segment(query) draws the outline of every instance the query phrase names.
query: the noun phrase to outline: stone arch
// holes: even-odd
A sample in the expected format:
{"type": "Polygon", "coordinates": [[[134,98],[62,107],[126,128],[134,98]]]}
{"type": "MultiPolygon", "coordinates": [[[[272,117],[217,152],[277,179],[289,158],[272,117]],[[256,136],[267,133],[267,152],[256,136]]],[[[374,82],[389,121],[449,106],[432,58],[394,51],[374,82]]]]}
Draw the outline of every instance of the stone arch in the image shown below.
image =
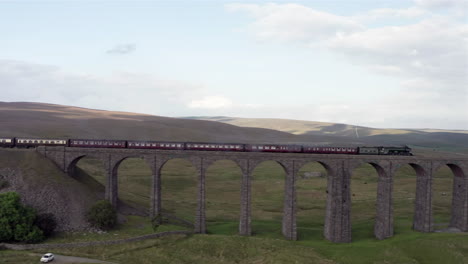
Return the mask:
{"type": "Polygon", "coordinates": [[[453,176],[458,177],[464,178],[467,176],[464,171],[463,168],[463,164],[462,164],[458,162],[442,161],[444,162],[436,162],[433,167],[434,171],[436,171],[445,166],[448,166],[453,174],[453,176]]]}
{"type": "Polygon", "coordinates": [[[126,156],[121,156],[113,157],[112,160],[112,172],[115,173],[116,173],[121,163],[126,160],[131,158],[140,159],[144,161],[148,166],[150,168],[153,170],[154,162],[152,156],[144,155],[124,155],[126,156]]]}
{"type": "Polygon", "coordinates": [[[395,226],[402,227],[409,226],[416,230],[418,230],[417,226],[425,225],[424,224],[425,219],[424,214],[424,205],[425,195],[420,191],[418,197],[418,181],[420,182],[427,177],[427,164],[411,161],[410,162],[403,160],[394,162],[390,173],[393,179],[394,188],[392,203],[394,210],[393,214],[395,219],[399,223],[395,226]],[[405,224],[408,220],[412,221],[412,224],[405,224]]]}
{"type": "Polygon", "coordinates": [[[252,173],[261,163],[268,162],[274,162],[281,166],[286,174],[288,171],[293,168],[290,168],[290,166],[289,161],[280,159],[268,158],[257,158],[255,159],[250,159],[249,161],[250,165],[249,168],[250,171],[248,172],[252,173]]]}
{"type": "MultiPolygon", "coordinates": [[[[374,207],[375,214],[373,231],[374,235],[378,240],[393,236],[392,197],[392,189],[393,185],[389,170],[392,164],[387,161],[370,159],[372,160],[358,160],[351,162],[349,172],[350,170],[350,186],[348,187],[351,192],[350,199],[350,205],[356,209],[358,205],[353,201],[355,196],[361,196],[363,200],[358,206],[369,207],[371,202],[375,201],[374,207]],[[353,181],[355,181],[354,185],[357,183],[355,171],[369,164],[377,173],[377,177],[374,182],[372,179],[364,179],[362,183],[361,190],[357,191],[352,189],[353,181]],[[370,188],[375,189],[375,192],[368,192],[370,188]],[[365,192],[369,193],[367,196],[365,192]]],[[[363,230],[359,232],[360,236],[365,233],[367,223],[367,219],[360,219],[363,230]]],[[[361,214],[353,214],[356,215],[366,215],[361,212],[361,214]]],[[[352,227],[350,231],[354,231],[352,227]]]]}
{"type": "Polygon", "coordinates": [[[239,161],[228,157],[217,157],[213,158],[208,158],[204,164],[206,175],[205,179],[206,187],[206,207],[207,231],[232,235],[238,232],[240,223],[239,221],[241,210],[241,188],[244,171],[239,161]]]}
{"type": "Polygon", "coordinates": [[[350,166],[349,168],[351,172],[360,167],[367,164],[371,165],[377,172],[379,176],[387,177],[387,170],[386,170],[389,165],[388,161],[382,160],[376,160],[373,159],[369,160],[354,160],[350,162],[350,166]]]}
{"type": "Polygon", "coordinates": [[[64,170],[67,175],[84,184],[94,192],[98,199],[107,199],[115,206],[109,198],[110,190],[108,168],[108,160],[104,159],[101,155],[96,155],[92,153],[81,153],[66,153],[64,156],[64,170]],[[83,160],[83,164],[79,162],[83,160]]]}
{"type": "Polygon", "coordinates": [[[252,231],[266,230],[270,233],[278,231],[283,233],[288,239],[290,237],[285,234],[287,228],[288,233],[292,232],[291,227],[292,227],[291,218],[295,216],[288,199],[288,189],[289,191],[289,196],[294,195],[291,192],[291,187],[288,188],[288,182],[292,177],[292,167],[289,161],[265,158],[249,159],[249,173],[251,177],[252,199],[252,218],[254,219],[252,231]],[[283,169],[282,173],[274,167],[283,169]],[[271,173],[273,173],[273,178],[271,173]]]}
{"type": "MultiPolygon", "coordinates": [[[[126,214],[145,216],[149,215],[152,209],[152,184],[154,172],[154,160],[151,156],[145,155],[117,155],[112,157],[111,162],[111,170],[110,174],[113,179],[115,187],[114,194],[117,200],[117,205],[121,213],[126,214]],[[147,182],[146,184],[138,184],[137,181],[129,181],[129,183],[134,185],[127,190],[126,191],[128,184],[121,184],[124,180],[123,176],[119,174],[119,169],[124,162],[127,161],[132,162],[131,159],[136,159],[140,161],[132,161],[137,163],[143,161],[143,168],[137,169],[137,171],[145,176],[140,177],[140,181],[147,182]],[[147,193],[148,197],[146,200],[143,193],[147,193]],[[126,186],[125,189],[121,187],[126,186]],[[149,185],[150,189],[147,189],[149,185]]],[[[123,175],[129,174],[124,169],[123,175]]]]}
{"type": "Polygon", "coordinates": [[[215,163],[216,163],[220,161],[230,161],[236,164],[239,169],[244,172],[245,168],[246,169],[244,164],[243,163],[245,160],[229,156],[217,156],[213,157],[210,157],[204,158],[203,166],[206,168],[212,167],[211,166],[215,163]]]}
{"type": "Polygon", "coordinates": [[[297,163],[295,167],[297,178],[296,184],[297,202],[297,208],[296,212],[297,216],[298,236],[305,237],[321,238],[323,234],[323,230],[326,219],[327,189],[328,177],[333,174],[333,168],[328,162],[319,160],[304,160],[297,163]],[[315,171],[309,173],[309,175],[299,173],[307,168],[315,171]],[[310,196],[306,203],[304,198],[306,195],[310,196]]]}
{"type": "MultiPolygon", "coordinates": [[[[450,188],[451,198],[449,202],[451,207],[449,219],[448,227],[454,227],[464,231],[468,230],[468,185],[467,176],[463,168],[463,164],[457,162],[445,161],[435,162],[433,169],[433,176],[432,195],[433,199],[432,202],[434,207],[436,203],[441,201],[441,198],[436,190],[439,186],[440,180],[444,180],[437,177],[441,169],[448,167],[452,175],[447,180],[452,181],[450,188]]],[[[433,210],[433,220],[436,216],[436,207],[433,210]]],[[[433,224],[438,224],[435,219],[433,224]]],[[[444,191],[441,195],[447,195],[444,191]]]]}
{"type": "Polygon", "coordinates": [[[204,172],[201,164],[202,160],[198,157],[187,156],[183,155],[158,155],[156,158],[155,173],[160,178],[158,181],[160,193],[159,196],[159,213],[174,224],[179,224],[195,226],[195,232],[203,233],[205,230],[200,230],[199,226],[203,225],[200,214],[203,208],[200,208],[200,175],[204,172]]]}
{"type": "Polygon", "coordinates": [[[69,176],[73,176],[76,166],[81,159],[85,158],[89,158],[101,161],[104,170],[108,169],[107,168],[107,164],[106,160],[103,160],[102,157],[96,155],[90,154],[77,154],[79,155],[67,156],[66,159],[65,167],[65,171],[69,176]]]}

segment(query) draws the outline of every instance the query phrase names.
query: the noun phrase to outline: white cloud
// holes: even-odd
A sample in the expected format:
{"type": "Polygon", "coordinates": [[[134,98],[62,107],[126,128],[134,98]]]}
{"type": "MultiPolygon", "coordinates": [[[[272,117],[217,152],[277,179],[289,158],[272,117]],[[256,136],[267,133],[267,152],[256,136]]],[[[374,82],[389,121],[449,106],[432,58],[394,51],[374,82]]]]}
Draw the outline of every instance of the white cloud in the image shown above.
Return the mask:
{"type": "Polygon", "coordinates": [[[9,101],[34,101],[78,106],[102,109],[126,111],[165,115],[173,115],[189,101],[202,93],[202,87],[188,83],[160,78],[148,74],[138,73],[119,72],[108,75],[100,75],[78,74],[64,71],[57,67],[47,65],[35,64],[25,62],[0,60],[0,77],[2,100],[9,101]]]}
{"type": "Polygon", "coordinates": [[[263,5],[249,4],[230,4],[225,7],[231,11],[245,11],[254,17],[257,20],[251,24],[250,28],[259,39],[266,40],[297,41],[303,41],[308,42],[313,41],[317,41],[340,34],[353,32],[361,29],[364,27],[350,18],[316,10],[297,4],[267,4],[263,5]]]}
{"type": "Polygon", "coordinates": [[[351,60],[367,65],[386,67],[390,67],[408,76],[430,79],[445,80],[447,84],[458,83],[459,85],[466,84],[466,70],[468,66],[468,25],[456,24],[444,19],[429,19],[412,25],[376,28],[366,30],[335,38],[329,42],[329,46],[332,50],[344,54],[351,60]]]}
{"type": "Polygon", "coordinates": [[[425,9],[418,7],[411,7],[403,9],[384,8],[374,9],[364,13],[352,17],[355,19],[362,22],[367,22],[380,19],[392,18],[401,19],[408,19],[420,17],[429,13],[425,9]]]}
{"type": "Polygon", "coordinates": [[[229,108],[233,106],[233,104],[231,100],[225,97],[219,96],[208,96],[201,99],[193,100],[188,104],[188,107],[191,108],[210,109],[229,108]]]}
{"type": "Polygon", "coordinates": [[[468,2],[467,0],[414,0],[415,3],[419,6],[426,8],[443,8],[456,7],[460,7],[467,6],[468,2]]]}
{"type": "Polygon", "coordinates": [[[134,52],[136,49],[136,45],[131,43],[129,44],[119,44],[110,49],[105,52],[109,54],[114,54],[121,55],[128,54],[134,52]]]}
{"type": "MultiPolygon", "coordinates": [[[[366,125],[387,126],[468,128],[468,25],[452,19],[446,15],[436,15],[427,9],[442,7],[452,8],[465,6],[466,1],[420,0],[417,6],[404,9],[376,9],[357,16],[338,16],[313,9],[305,6],[288,4],[282,5],[273,4],[259,5],[230,5],[228,9],[245,11],[253,16],[254,20],[248,27],[260,38],[272,41],[283,41],[312,44],[305,47],[311,47],[318,43],[337,54],[341,54],[354,65],[360,65],[375,73],[388,75],[400,78],[401,84],[397,93],[388,94],[382,93],[381,99],[365,101],[355,100],[354,105],[346,101],[328,103],[318,106],[297,107],[296,116],[304,119],[354,123],[364,121],[366,125]],[[381,26],[365,27],[362,23],[385,18],[410,18],[407,24],[401,25],[401,19],[392,21],[400,23],[394,26],[381,26]],[[417,18],[422,19],[418,22],[413,21],[417,18]]],[[[282,117],[280,109],[269,111],[282,117]]]]}

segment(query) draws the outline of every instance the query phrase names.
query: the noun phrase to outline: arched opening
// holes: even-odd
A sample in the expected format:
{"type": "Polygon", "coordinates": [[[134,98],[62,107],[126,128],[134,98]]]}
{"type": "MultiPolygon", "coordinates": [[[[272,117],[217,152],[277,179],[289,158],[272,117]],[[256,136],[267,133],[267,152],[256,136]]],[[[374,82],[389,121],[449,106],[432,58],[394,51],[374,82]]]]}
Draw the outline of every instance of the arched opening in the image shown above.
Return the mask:
{"type": "Polygon", "coordinates": [[[239,229],[240,196],[240,189],[242,176],[242,172],[239,166],[234,161],[228,160],[219,160],[210,165],[206,170],[205,179],[206,201],[206,207],[207,229],[209,233],[224,234],[230,235],[237,234],[239,229]]]}
{"type": "Polygon", "coordinates": [[[162,224],[176,225],[181,226],[194,225],[197,207],[198,179],[197,172],[191,161],[184,159],[176,158],[168,161],[161,167],[161,212],[166,222],[162,224]]]}
{"type": "Polygon", "coordinates": [[[286,174],[284,169],[277,161],[264,161],[257,165],[252,173],[251,184],[251,198],[252,228],[252,233],[255,235],[259,235],[278,238],[282,237],[282,223],[284,199],[284,192],[285,178],[286,174]]]}
{"type": "Polygon", "coordinates": [[[453,204],[454,200],[453,193],[453,189],[459,187],[456,185],[454,185],[454,177],[460,177],[463,179],[462,171],[459,167],[453,164],[447,164],[437,169],[433,175],[432,184],[432,201],[433,223],[433,227],[434,231],[442,231],[451,226],[451,223],[453,215],[453,204]]]}
{"type": "Polygon", "coordinates": [[[350,181],[351,201],[351,218],[352,236],[353,240],[367,239],[375,237],[374,232],[374,227],[376,215],[377,190],[378,184],[379,174],[384,173],[382,168],[376,164],[372,163],[365,163],[353,169],[350,181]]]}
{"type": "Polygon", "coordinates": [[[421,166],[414,164],[407,164],[397,169],[393,177],[393,204],[394,226],[394,230],[395,234],[399,234],[409,232],[412,228],[414,220],[417,179],[417,173],[423,173],[421,166]]]}
{"type": "Polygon", "coordinates": [[[297,201],[296,212],[298,232],[298,239],[321,239],[323,235],[324,223],[326,210],[327,188],[327,177],[328,173],[325,165],[318,162],[310,162],[301,167],[297,174],[296,181],[296,193],[297,201]]]}
{"type": "Polygon", "coordinates": [[[105,195],[106,177],[105,165],[103,163],[100,159],[89,156],[80,156],[73,160],[69,165],[67,169],[69,175],[86,186],[95,194],[98,199],[104,199],[105,195]]]}
{"type": "Polygon", "coordinates": [[[151,169],[145,160],[141,158],[126,158],[117,164],[115,170],[117,170],[118,204],[119,212],[126,215],[149,216],[152,177],[152,173],[151,169]]]}

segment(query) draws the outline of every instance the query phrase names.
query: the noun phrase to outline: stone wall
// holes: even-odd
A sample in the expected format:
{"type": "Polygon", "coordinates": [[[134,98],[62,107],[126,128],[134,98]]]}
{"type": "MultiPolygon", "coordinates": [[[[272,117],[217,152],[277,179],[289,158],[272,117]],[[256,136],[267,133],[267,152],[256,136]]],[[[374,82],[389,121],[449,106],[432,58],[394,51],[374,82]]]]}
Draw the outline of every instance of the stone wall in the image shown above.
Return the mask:
{"type": "Polygon", "coordinates": [[[98,246],[103,246],[128,243],[140,241],[148,239],[152,239],[157,238],[174,235],[189,235],[193,233],[189,231],[166,231],[168,232],[163,232],[124,239],[115,240],[99,241],[68,243],[42,244],[20,244],[0,243],[0,248],[16,250],[48,249],[71,248],[79,247],[98,246]]]}

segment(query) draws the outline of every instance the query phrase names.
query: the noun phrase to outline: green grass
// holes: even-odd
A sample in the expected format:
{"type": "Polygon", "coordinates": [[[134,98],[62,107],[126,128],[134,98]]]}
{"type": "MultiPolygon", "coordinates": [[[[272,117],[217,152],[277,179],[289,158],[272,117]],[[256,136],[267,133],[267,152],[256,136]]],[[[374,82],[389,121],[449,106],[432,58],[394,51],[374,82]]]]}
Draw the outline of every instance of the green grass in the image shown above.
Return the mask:
{"type": "Polygon", "coordinates": [[[35,264],[39,263],[40,256],[31,253],[27,251],[22,251],[4,250],[0,250],[0,263],[9,264],[9,263],[14,264],[19,264],[17,263],[26,264],[35,264]]]}
{"type": "MultiPolygon", "coordinates": [[[[218,161],[206,170],[206,207],[208,235],[177,236],[107,247],[94,247],[54,250],[54,252],[118,262],[143,263],[468,263],[468,238],[466,234],[419,233],[411,231],[416,184],[415,170],[408,166],[400,168],[394,178],[394,208],[395,236],[381,242],[373,237],[377,183],[377,173],[371,165],[363,165],[353,171],[351,182],[352,204],[352,228],[353,244],[333,244],[323,239],[323,227],[325,214],[327,177],[297,178],[297,221],[299,241],[285,241],[281,234],[281,225],[285,174],[281,166],[274,162],[263,162],[254,170],[252,185],[252,225],[253,237],[242,237],[237,235],[240,209],[240,186],[242,173],[233,161],[218,161]]],[[[196,209],[197,179],[195,170],[189,161],[181,159],[168,161],[162,170],[162,206],[164,211],[193,222],[196,209]]],[[[119,169],[119,198],[129,204],[143,208],[149,208],[151,173],[145,162],[139,159],[126,159],[119,169]]],[[[153,232],[148,217],[127,216],[127,221],[114,230],[104,234],[88,233],[61,233],[45,242],[49,243],[119,239],[153,232]]],[[[438,228],[449,222],[452,179],[452,172],[445,166],[434,175],[434,218],[438,228]]],[[[85,182],[97,191],[103,191],[104,174],[100,161],[84,159],[78,163],[79,167],[92,176],[96,181],[85,178],[85,182]]],[[[28,252],[0,251],[0,259],[22,258],[28,263],[28,252]]],[[[299,175],[309,172],[327,172],[319,163],[309,163],[300,170],[299,175]]],[[[185,227],[170,225],[162,225],[156,231],[181,230],[185,227]]]]}

